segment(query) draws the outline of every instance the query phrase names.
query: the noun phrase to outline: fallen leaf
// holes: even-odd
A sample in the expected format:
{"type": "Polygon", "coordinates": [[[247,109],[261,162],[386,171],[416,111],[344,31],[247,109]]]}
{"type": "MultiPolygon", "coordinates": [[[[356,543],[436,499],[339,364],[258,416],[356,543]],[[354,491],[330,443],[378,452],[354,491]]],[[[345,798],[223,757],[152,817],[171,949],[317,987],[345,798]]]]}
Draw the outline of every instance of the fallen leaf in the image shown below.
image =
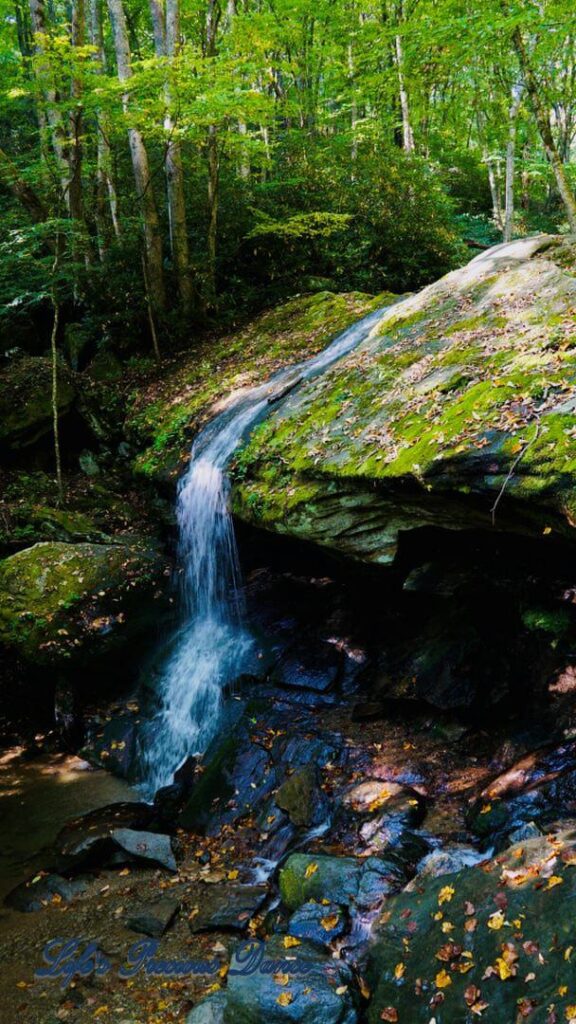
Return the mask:
{"type": "Polygon", "coordinates": [[[452,980],[450,976],[444,968],[436,975],[435,982],[436,988],[442,989],[451,985],[452,984],[452,980]]]}

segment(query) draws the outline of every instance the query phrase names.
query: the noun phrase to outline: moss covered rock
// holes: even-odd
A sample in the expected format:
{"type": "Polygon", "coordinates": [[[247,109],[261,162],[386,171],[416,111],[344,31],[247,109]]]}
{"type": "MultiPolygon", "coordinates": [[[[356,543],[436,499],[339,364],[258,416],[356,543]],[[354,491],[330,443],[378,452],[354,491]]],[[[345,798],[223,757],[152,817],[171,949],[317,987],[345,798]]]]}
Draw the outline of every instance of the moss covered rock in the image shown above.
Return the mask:
{"type": "Polygon", "coordinates": [[[0,561],[0,641],[23,657],[36,662],[52,664],[73,659],[79,661],[103,654],[146,627],[158,614],[158,604],[167,570],[166,560],[153,545],[135,539],[115,544],[71,544],[55,542],[38,543],[0,561]]]}
{"type": "Polygon", "coordinates": [[[285,401],[254,432],[234,467],[234,509],[239,516],[260,526],[307,539],[365,561],[388,564],[394,560],[400,531],[430,525],[453,528],[490,527],[493,515],[498,528],[541,535],[572,534],[576,508],[576,330],[576,240],[541,235],[491,250],[429,287],[389,309],[366,342],[322,376],[310,381],[285,401]]]}
{"type": "MultiPolygon", "coordinates": [[[[51,394],[52,390],[52,368],[50,359],[42,357],[26,357],[15,361],[0,373],[0,449],[15,450],[29,446],[51,431],[53,418],[51,394]]],[[[58,366],[58,390],[57,405],[60,418],[69,411],[76,397],[74,375],[62,364],[58,366]]]]}
{"type": "Polygon", "coordinates": [[[136,473],[157,482],[165,482],[177,476],[188,453],[193,435],[216,409],[218,404],[239,389],[259,383],[275,370],[317,354],[339,333],[366,314],[384,303],[387,297],[376,298],[362,293],[339,294],[324,291],[311,295],[299,296],[263,314],[236,334],[216,340],[212,339],[195,349],[188,360],[169,373],[163,368],[162,379],[153,381],[148,388],[138,391],[129,408],[125,426],[129,438],[140,452],[135,461],[136,473]]]}
{"type": "Polygon", "coordinates": [[[576,1015],[575,969],[572,962],[576,936],[572,907],[576,894],[576,835],[570,831],[519,843],[487,863],[436,879],[421,877],[415,881],[416,891],[407,892],[387,902],[370,955],[370,982],[375,989],[368,1013],[369,1024],[384,1020],[428,1024],[432,1017],[442,1024],[455,1024],[480,1019],[487,1024],[519,1021],[526,1018],[533,1022],[568,1021],[576,1015]]]}

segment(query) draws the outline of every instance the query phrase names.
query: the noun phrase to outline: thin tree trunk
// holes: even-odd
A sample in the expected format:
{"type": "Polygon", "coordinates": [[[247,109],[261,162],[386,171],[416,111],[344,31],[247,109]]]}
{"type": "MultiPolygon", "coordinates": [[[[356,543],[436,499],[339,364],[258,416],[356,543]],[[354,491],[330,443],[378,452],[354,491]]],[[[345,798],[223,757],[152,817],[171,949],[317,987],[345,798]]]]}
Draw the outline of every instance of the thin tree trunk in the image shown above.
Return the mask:
{"type": "MultiPolygon", "coordinates": [[[[174,125],[171,113],[172,100],[168,82],[165,88],[166,111],[164,125],[168,141],[165,162],[171,250],[174,263],[182,306],[185,312],[189,312],[193,304],[194,292],[192,284],[190,268],[183,167],[180,141],[174,137],[174,125]]],[[[166,55],[172,62],[177,58],[180,44],[179,0],[166,0],[166,24],[165,37],[166,55]]]]}
{"type": "Polygon", "coordinates": [[[34,36],[34,47],[37,59],[36,64],[36,72],[38,81],[44,100],[44,114],[50,130],[50,140],[55,161],[58,181],[62,199],[68,204],[68,167],[65,155],[65,134],[60,112],[57,107],[58,99],[52,78],[49,60],[46,56],[42,40],[46,33],[46,22],[44,0],[30,0],[30,12],[32,29],[34,36]]]}
{"type": "MultiPolygon", "coordinates": [[[[82,134],[83,112],[81,94],[81,83],[74,77],[71,84],[72,107],[69,119],[69,129],[65,152],[68,165],[68,207],[71,218],[79,225],[83,225],[82,166],[82,134]]],[[[73,0],[72,10],[71,43],[73,48],[79,48],[85,45],[85,36],[86,24],[84,0],[73,0]]]]}
{"type": "Polygon", "coordinates": [[[56,275],[59,267],[59,240],[57,239],[55,245],[55,255],[52,270],[52,288],[53,322],[51,334],[51,399],[53,426],[53,438],[58,499],[61,503],[64,497],[63,488],[58,409],[58,362],[57,339],[60,315],[60,309],[57,291],[56,275]]]}
{"type": "MultiPolygon", "coordinates": [[[[162,240],[159,219],[152,185],[147,150],[140,130],[131,126],[127,131],[138,200],[141,206],[143,221],[146,261],[150,297],[155,311],[164,311],[166,302],[163,271],[162,240]]],[[[108,0],[108,6],[112,27],[116,57],[118,78],[122,82],[128,81],[132,75],[131,60],[126,19],[122,0],[108,0]]],[[[128,96],[126,92],[123,96],[123,106],[126,114],[129,106],[128,96]]]]}
{"type": "Polygon", "coordinates": [[[522,98],[522,87],[515,86],[512,93],[512,101],[509,113],[509,125],[506,161],[505,196],[505,217],[503,233],[503,242],[512,241],[514,229],[514,192],[515,160],[517,125],[517,120],[522,98]]]}
{"type": "Polygon", "coordinates": [[[405,81],[403,67],[403,52],[402,43],[400,35],[396,35],[395,40],[395,52],[398,81],[400,103],[402,118],[402,130],[403,148],[406,153],[411,155],[414,151],[414,138],[411,124],[409,102],[405,81]]]}
{"type": "MultiPolygon", "coordinates": [[[[219,161],[217,128],[215,124],[210,124],[207,131],[208,195],[208,210],[209,218],[207,240],[208,259],[207,292],[207,301],[209,306],[214,306],[216,301],[217,234],[218,230],[219,178],[219,161]]],[[[219,0],[208,0],[206,19],[206,31],[204,51],[206,57],[214,57],[216,53],[216,44],[218,27],[222,13],[219,0]]]]}
{"type": "Polygon", "coordinates": [[[518,26],[513,32],[512,39],[517,56],[527,92],[530,99],[537,126],[543,143],[547,158],[552,168],[555,177],[557,188],[564,205],[571,232],[576,234],[576,198],[567,178],[564,166],[554,140],[549,114],[540,95],[539,87],[529,57],[521,30],[518,26]]]}
{"type": "Polygon", "coordinates": [[[500,193],[500,188],[497,174],[494,166],[494,162],[485,150],[484,157],[487,167],[489,185],[492,201],[493,215],[493,219],[499,230],[503,231],[504,227],[502,212],[500,193]]]}
{"type": "Polygon", "coordinates": [[[208,129],[207,147],[208,151],[208,196],[209,220],[207,241],[208,249],[208,283],[207,296],[209,304],[213,305],[216,298],[216,275],[219,187],[219,164],[217,130],[215,125],[210,125],[208,129]]]}
{"type": "Polygon", "coordinates": [[[358,155],[358,146],[356,134],[356,129],[358,118],[358,107],[356,98],[354,58],[352,44],[348,44],[348,75],[349,85],[351,92],[351,121],[350,125],[351,129],[351,154],[352,172],[351,177],[353,181],[356,177],[354,168],[358,155]]]}
{"type": "MultiPolygon", "coordinates": [[[[96,117],[97,145],[97,159],[96,182],[97,192],[96,213],[99,252],[102,259],[106,253],[108,236],[108,220],[106,216],[107,207],[113,232],[118,240],[121,235],[118,207],[118,203],[112,155],[109,139],[110,130],[109,121],[105,113],[98,110],[96,117]]],[[[91,43],[94,48],[94,60],[100,74],[105,70],[105,57],[102,34],[102,0],[90,0],[90,35],[91,43]]]]}

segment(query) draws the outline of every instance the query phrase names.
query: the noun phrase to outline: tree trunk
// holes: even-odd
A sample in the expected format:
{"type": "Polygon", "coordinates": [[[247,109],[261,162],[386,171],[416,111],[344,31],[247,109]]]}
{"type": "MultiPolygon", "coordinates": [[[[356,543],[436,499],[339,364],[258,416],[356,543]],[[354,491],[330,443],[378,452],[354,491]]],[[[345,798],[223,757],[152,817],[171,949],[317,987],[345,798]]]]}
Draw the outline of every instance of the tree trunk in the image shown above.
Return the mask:
{"type": "MultiPolygon", "coordinates": [[[[214,306],[216,301],[216,278],[219,188],[219,162],[217,128],[215,124],[208,125],[207,136],[208,188],[208,208],[209,218],[207,239],[208,261],[208,268],[206,294],[208,306],[214,306]]],[[[216,53],[216,44],[218,28],[221,16],[221,9],[219,0],[208,0],[206,19],[206,31],[204,49],[205,57],[214,57],[216,53]]]]}
{"type": "Polygon", "coordinates": [[[517,120],[522,98],[522,87],[515,86],[512,93],[512,100],[509,113],[509,124],[506,160],[505,195],[505,217],[503,233],[503,242],[509,242],[513,239],[514,225],[514,187],[517,120]]]}
{"type": "MultiPolygon", "coordinates": [[[[164,125],[168,141],[165,162],[171,253],[175,268],[181,302],[185,312],[189,312],[193,304],[194,295],[189,264],[189,254],[183,168],[180,141],[174,137],[174,125],[171,113],[171,96],[168,82],[165,88],[166,111],[164,125]]],[[[165,48],[167,57],[172,61],[177,58],[180,44],[179,0],[166,0],[165,48]]]]}
{"type": "MultiPolygon", "coordinates": [[[[147,272],[150,298],[155,312],[164,310],[166,304],[163,271],[162,242],[159,219],[151,180],[147,150],[141,133],[138,128],[128,128],[128,137],[138,201],[142,211],[147,272]]],[[[116,57],[118,78],[122,82],[128,81],[132,75],[131,60],[126,19],[122,0],[108,0],[108,8],[111,20],[116,57]]],[[[128,96],[125,92],[123,96],[123,106],[126,113],[129,105],[128,96]]]]}
{"type": "Polygon", "coordinates": [[[512,37],[513,44],[517,55],[525,86],[529,97],[539,132],[543,143],[547,158],[552,168],[555,177],[557,188],[564,205],[571,232],[576,234],[576,198],[568,181],[562,161],[554,140],[549,114],[540,95],[539,87],[532,67],[521,30],[518,26],[514,31],[512,37]]]}
{"type": "MultiPolygon", "coordinates": [[[[65,152],[68,165],[68,187],[67,191],[68,207],[71,218],[79,225],[83,224],[82,165],[82,132],[83,112],[81,94],[81,83],[74,77],[71,84],[71,92],[72,106],[69,118],[69,129],[65,152]]],[[[85,36],[86,24],[84,0],[73,0],[71,32],[71,43],[74,48],[79,48],[85,45],[85,36]]]]}
{"type": "Polygon", "coordinates": [[[404,64],[402,43],[400,35],[396,35],[395,40],[395,53],[399,92],[400,103],[402,118],[402,131],[403,149],[408,154],[414,153],[414,138],[411,124],[409,102],[405,81],[403,68],[404,64]]]}
{"type": "MultiPolygon", "coordinates": [[[[112,155],[109,139],[110,128],[108,118],[104,112],[98,111],[96,117],[97,151],[96,185],[97,189],[96,214],[99,253],[102,259],[105,255],[109,231],[106,210],[108,210],[113,232],[117,240],[121,235],[118,208],[118,204],[112,155]]],[[[90,0],[90,36],[91,44],[94,48],[94,60],[100,74],[105,70],[105,57],[102,34],[102,19],[101,0],[90,0]]]]}
{"type": "Polygon", "coordinates": [[[67,204],[68,181],[68,167],[65,155],[65,134],[61,114],[57,107],[58,98],[52,80],[51,71],[49,61],[45,54],[42,38],[46,33],[46,22],[44,0],[30,0],[30,11],[32,30],[35,38],[34,43],[34,49],[37,57],[36,68],[37,79],[44,99],[44,108],[42,112],[50,129],[50,141],[56,165],[56,173],[62,198],[67,204]]]}

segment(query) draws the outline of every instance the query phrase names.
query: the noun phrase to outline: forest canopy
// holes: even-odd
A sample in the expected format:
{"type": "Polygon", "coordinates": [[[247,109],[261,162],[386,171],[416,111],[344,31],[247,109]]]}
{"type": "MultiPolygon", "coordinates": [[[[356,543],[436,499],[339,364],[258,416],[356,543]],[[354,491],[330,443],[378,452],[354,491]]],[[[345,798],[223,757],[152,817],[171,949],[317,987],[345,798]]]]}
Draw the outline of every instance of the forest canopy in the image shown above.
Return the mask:
{"type": "Polygon", "coordinates": [[[1,0],[0,259],[0,344],[5,351],[20,346],[40,354],[47,348],[58,310],[57,332],[75,322],[87,352],[106,344],[121,354],[191,343],[206,326],[227,322],[296,293],[319,290],[405,291],[427,283],[466,258],[466,250],[531,232],[576,230],[575,176],[572,160],[576,123],[575,6],[567,0],[144,0],[1,0]]]}

